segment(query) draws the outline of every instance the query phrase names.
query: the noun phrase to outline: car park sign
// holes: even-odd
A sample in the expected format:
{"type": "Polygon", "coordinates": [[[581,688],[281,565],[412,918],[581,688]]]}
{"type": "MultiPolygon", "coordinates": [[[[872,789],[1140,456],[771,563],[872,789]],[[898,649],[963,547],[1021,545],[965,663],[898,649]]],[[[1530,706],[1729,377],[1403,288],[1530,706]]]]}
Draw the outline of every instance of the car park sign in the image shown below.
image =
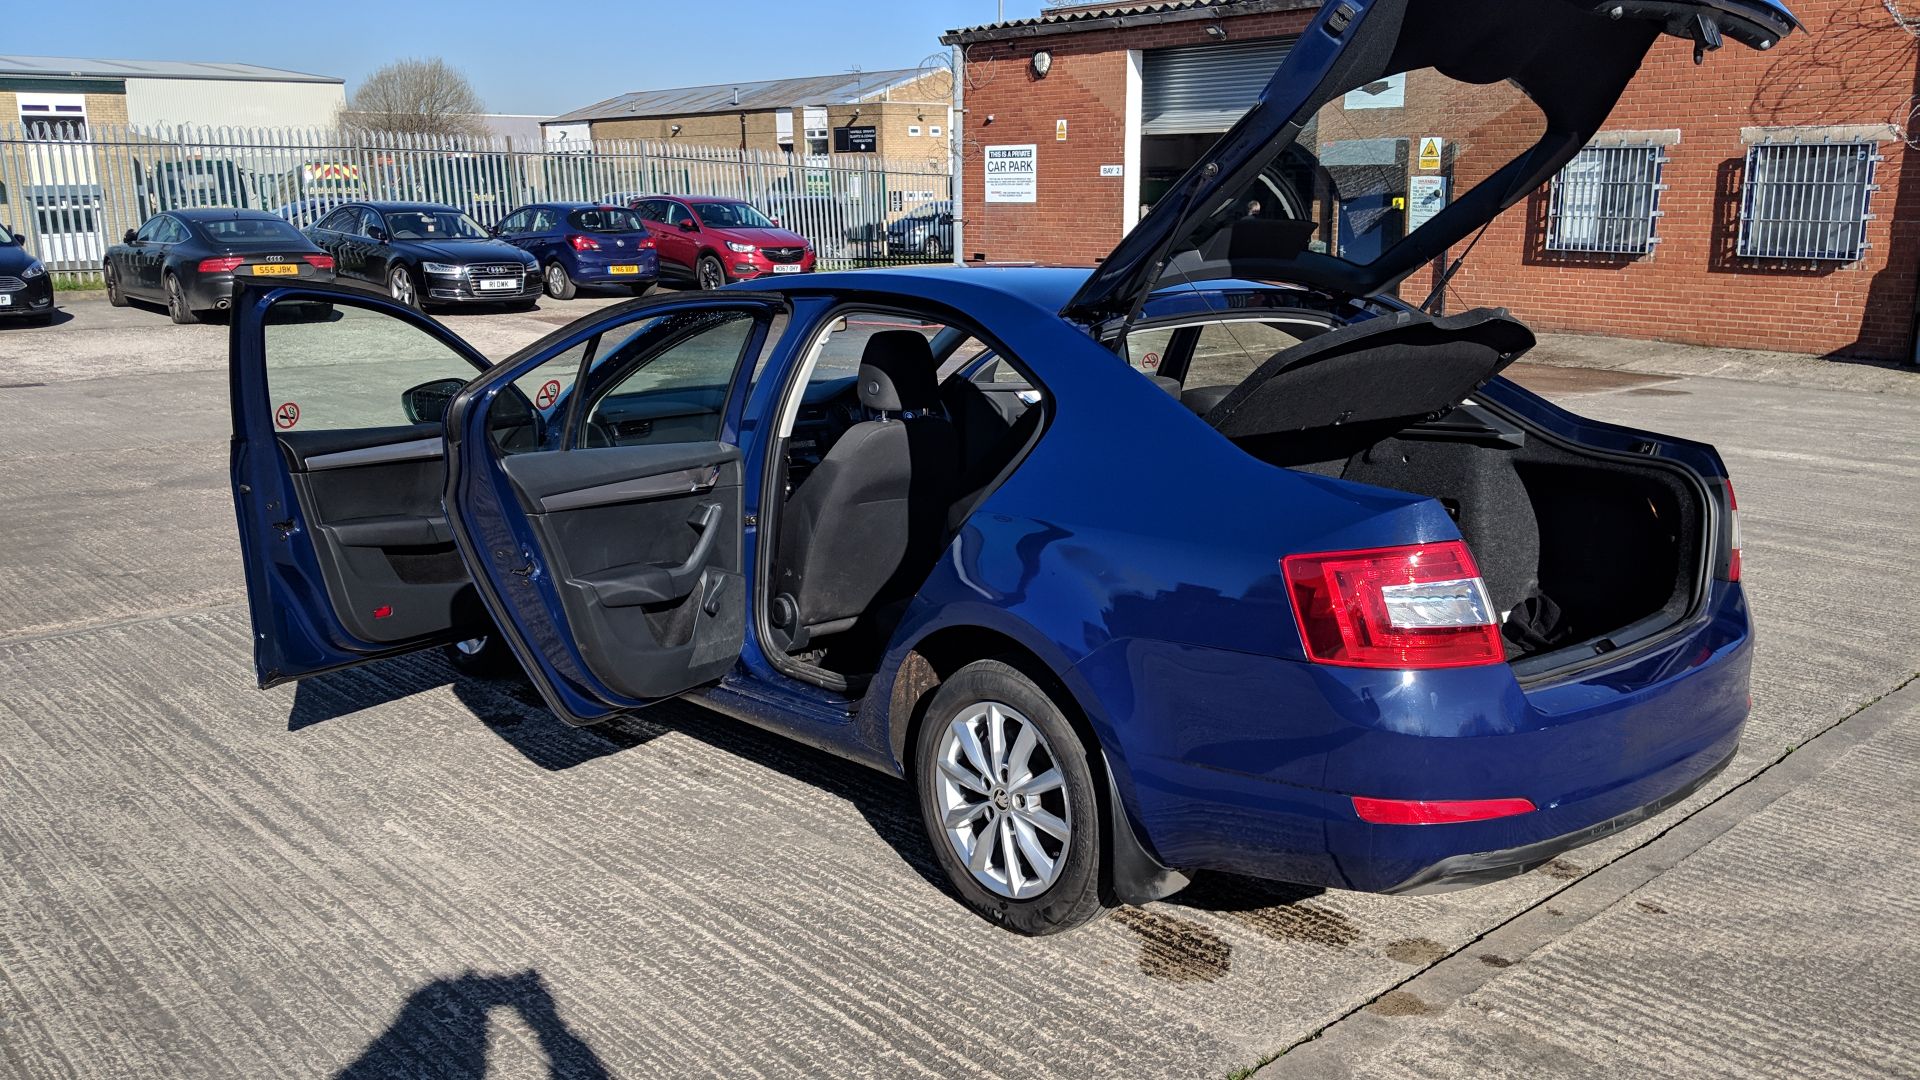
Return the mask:
{"type": "Polygon", "coordinates": [[[1037,146],[1033,144],[1018,145],[990,145],[985,147],[984,201],[988,203],[1033,203],[1037,201],[1037,146]]]}

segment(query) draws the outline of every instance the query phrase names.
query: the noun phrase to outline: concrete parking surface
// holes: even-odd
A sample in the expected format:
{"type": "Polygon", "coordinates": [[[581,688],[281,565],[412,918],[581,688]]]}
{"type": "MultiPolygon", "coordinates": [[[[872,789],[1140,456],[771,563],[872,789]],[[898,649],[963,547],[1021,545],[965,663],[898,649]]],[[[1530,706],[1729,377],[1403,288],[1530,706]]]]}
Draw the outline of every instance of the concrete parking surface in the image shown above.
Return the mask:
{"type": "MultiPolygon", "coordinates": [[[[1597,339],[1550,339],[1520,376],[1581,413],[1717,443],[1736,477],[1746,536],[1746,573],[1760,632],[1749,733],[1733,768],[1679,809],[1511,882],[1432,898],[1380,898],[1205,876],[1187,893],[1056,939],[1022,940],[987,927],[945,892],[903,785],[678,702],[596,730],[568,729],[517,684],[460,679],[434,655],[413,657],[263,692],[254,688],[227,467],[226,331],[68,297],[70,320],[0,335],[0,599],[0,1076],[917,1076],[1224,1076],[1269,1062],[1260,1075],[1451,1076],[1909,1075],[1920,1055],[1912,798],[1920,757],[1920,663],[1920,375],[1874,367],[1728,356],[1713,378],[1705,352],[1635,345],[1617,366],[1597,339]]],[[[535,315],[449,315],[448,323],[497,358],[588,308],[549,303],[535,315]]]]}

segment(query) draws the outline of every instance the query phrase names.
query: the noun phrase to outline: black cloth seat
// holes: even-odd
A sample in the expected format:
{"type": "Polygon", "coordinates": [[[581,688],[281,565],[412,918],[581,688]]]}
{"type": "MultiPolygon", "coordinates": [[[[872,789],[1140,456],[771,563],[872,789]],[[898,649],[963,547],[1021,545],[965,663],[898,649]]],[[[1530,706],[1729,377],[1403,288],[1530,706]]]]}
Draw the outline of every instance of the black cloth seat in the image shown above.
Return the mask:
{"type": "Polygon", "coordinates": [[[841,436],[787,502],[781,523],[771,621],[788,637],[787,648],[798,651],[814,638],[849,629],[868,611],[913,594],[930,571],[945,542],[947,511],[956,494],[959,454],[954,428],[942,414],[936,367],[926,338],[911,330],[889,330],[872,335],[863,353],[858,388],[861,404],[876,417],[853,425],[841,436]]]}

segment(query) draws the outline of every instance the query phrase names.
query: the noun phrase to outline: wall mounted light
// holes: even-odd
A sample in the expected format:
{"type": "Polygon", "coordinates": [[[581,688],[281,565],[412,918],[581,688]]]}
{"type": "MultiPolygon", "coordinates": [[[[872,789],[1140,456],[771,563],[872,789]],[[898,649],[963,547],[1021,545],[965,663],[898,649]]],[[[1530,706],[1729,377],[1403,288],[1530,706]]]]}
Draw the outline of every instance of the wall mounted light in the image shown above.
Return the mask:
{"type": "Polygon", "coordinates": [[[1037,78],[1045,78],[1051,70],[1053,59],[1049,51],[1042,50],[1033,54],[1031,61],[1032,70],[1037,78]]]}
{"type": "Polygon", "coordinates": [[[682,129],[682,125],[676,123],[670,126],[670,135],[678,135],[682,129]]]}
{"type": "Polygon", "coordinates": [[[1215,23],[1206,27],[1206,33],[1212,38],[1216,40],[1223,40],[1228,37],[1228,32],[1222,25],[1215,23]]]}

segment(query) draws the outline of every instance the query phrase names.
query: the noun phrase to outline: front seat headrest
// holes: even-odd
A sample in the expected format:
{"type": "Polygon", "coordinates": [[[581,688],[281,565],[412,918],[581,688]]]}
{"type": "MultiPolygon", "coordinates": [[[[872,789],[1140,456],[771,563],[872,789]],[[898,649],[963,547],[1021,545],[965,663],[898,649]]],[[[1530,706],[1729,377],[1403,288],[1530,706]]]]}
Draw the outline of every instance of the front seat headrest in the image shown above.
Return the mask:
{"type": "Polygon", "coordinates": [[[928,341],[922,334],[911,330],[886,330],[874,334],[867,341],[859,370],[859,396],[864,407],[883,412],[920,412],[932,409],[939,401],[937,372],[928,341]]]}

